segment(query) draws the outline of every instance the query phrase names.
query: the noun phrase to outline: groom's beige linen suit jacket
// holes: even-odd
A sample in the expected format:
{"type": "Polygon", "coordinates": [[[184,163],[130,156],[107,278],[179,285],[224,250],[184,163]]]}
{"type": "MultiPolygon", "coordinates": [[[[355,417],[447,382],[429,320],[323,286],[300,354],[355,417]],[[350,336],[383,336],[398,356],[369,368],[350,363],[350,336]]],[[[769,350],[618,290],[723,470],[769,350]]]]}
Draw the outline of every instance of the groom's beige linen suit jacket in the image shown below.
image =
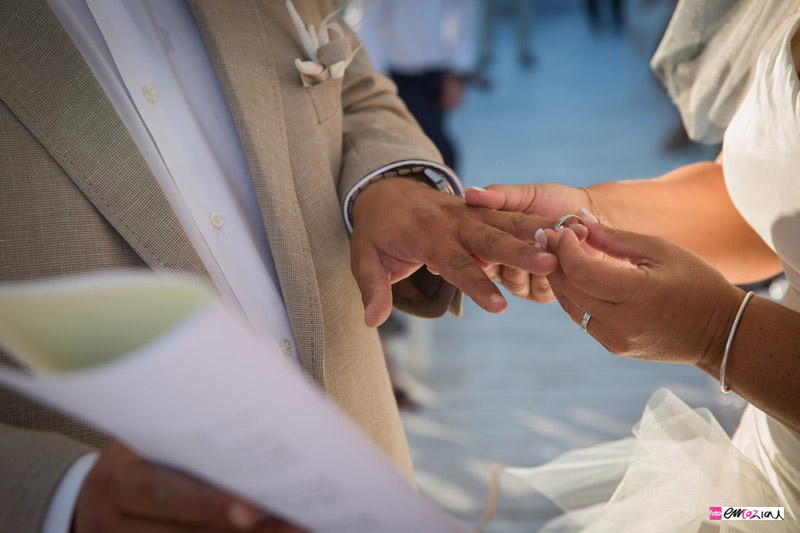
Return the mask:
{"type": "MultiPolygon", "coordinates": [[[[282,0],[190,1],[190,5],[232,112],[252,177],[301,361],[310,379],[350,417],[403,474],[413,476],[409,452],[392,394],[377,334],[364,326],[360,294],[350,270],[349,238],[341,214],[341,198],[362,176],[398,160],[441,160],[397,96],[391,83],[373,71],[365,54],[360,52],[343,77],[305,88],[293,60],[305,56],[282,0]]],[[[100,85],[45,0],[0,0],[0,282],[25,280],[125,268],[147,268],[191,273],[212,283],[150,169],[100,85]]],[[[100,448],[109,441],[102,433],[7,390],[0,390],[0,531],[35,531],[40,527],[54,489],[72,462],[91,447],[100,448]]],[[[453,287],[423,271],[395,287],[396,306],[420,316],[434,317],[459,308],[459,295],[453,287]]],[[[332,7],[328,1],[298,0],[294,1],[305,22],[317,26],[332,7]]],[[[264,409],[292,409],[284,404],[264,409]]]]}

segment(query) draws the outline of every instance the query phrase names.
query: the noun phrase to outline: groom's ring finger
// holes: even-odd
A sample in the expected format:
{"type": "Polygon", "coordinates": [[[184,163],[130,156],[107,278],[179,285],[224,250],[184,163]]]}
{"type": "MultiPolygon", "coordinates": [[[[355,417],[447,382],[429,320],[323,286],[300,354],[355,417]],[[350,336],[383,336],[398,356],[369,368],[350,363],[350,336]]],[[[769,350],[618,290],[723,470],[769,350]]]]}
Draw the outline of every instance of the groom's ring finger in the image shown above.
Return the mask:
{"type": "Polygon", "coordinates": [[[555,259],[551,254],[546,254],[531,244],[516,238],[511,235],[486,224],[478,223],[468,223],[459,227],[459,243],[466,250],[488,263],[500,264],[536,273],[552,272],[555,259]]]}
{"type": "Polygon", "coordinates": [[[480,306],[489,312],[499,312],[506,308],[506,302],[497,288],[482,269],[477,266],[473,257],[462,249],[454,248],[442,248],[430,259],[434,270],[439,272],[444,279],[461,289],[465,294],[469,296],[480,306]]]}
{"type": "Polygon", "coordinates": [[[483,222],[493,227],[503,231],[521,240],[532,243],[537,230],[541,228],[545,228],[552,224],[552,219],[522,213],[506,211],[492,211],[494,210],[483,213],[483,222]]]}

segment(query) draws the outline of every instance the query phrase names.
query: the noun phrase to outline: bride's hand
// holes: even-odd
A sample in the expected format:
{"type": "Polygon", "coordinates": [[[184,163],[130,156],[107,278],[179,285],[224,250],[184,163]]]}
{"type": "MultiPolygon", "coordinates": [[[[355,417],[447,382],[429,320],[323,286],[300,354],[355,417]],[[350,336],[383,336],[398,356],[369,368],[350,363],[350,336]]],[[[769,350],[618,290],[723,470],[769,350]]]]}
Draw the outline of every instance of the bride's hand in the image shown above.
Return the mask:
{"type": "MultiPolygon", "coordinates": [[[[532,274],[524,270],[500,264],[490,264],[480,261],[480,266],[491,280],[504,286],[513,296],[541,303],[547,303],[555,300],[548,280],[545,276],[532,274]]],[[[586,238],[588,231],[586,227],[577,223],[569,226],[581,242],[586,238]]],[[[544,250],[547,250],[547,239],[543,232],[537,231],[537,245],[544,250]]],[[[587,253],[596,253],[592,251],[587,253]]]]}
{"type": "Polygon", "coordinates": [[[601,224],[587,223],[589,233],[586,243],[609,256],[629,261],[627,267],[603,261],[586,253],[575,234],[568,228],[559,233],[548,231],[551,242],[549,248],[559,259],[559,269],[548,277],[552,290],[562,307],[576,323],[580,323],[585,311],[591,315],[587,331],[613,354],[662,362],[700,364],[706,359],[718,357],[723,350],[727,336],[744,293],[726,281],[721,274],[695,254],[665,239],[610,228],[601,224]]]}
{"type": "MultiPolygon", "coordinates": [[[[512,185],[491,185],[486,188],[471,187],[466,190],[465,200],[468,205],[510,211],[516,211],[556,219],[567,213],[581,213],[582,208],[593,209],[592,201],[585,189],[550,183],[546,184],[512,185]]],[[[555,299],[546,277],[533,275],[521,270],[501,265],[489,265],[485,270],[490,279],[500,283],[515,296],[545,304],[555,299]]],[[[546,239],[540,239],[539,243],[546,247],[546,239]]],[[[587,249],[587,253],[594,253],[591,249],[587,249]]],[[[586,235],[578,230],[581,237],[586,235]]]]}

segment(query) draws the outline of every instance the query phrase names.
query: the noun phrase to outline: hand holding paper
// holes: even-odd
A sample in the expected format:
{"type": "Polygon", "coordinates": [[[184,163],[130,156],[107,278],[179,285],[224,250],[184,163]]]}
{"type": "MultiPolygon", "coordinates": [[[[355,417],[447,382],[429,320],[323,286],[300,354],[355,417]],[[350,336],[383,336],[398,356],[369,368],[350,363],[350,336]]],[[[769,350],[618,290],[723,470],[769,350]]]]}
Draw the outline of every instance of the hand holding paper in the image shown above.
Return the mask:
{"type": "Polygon", "coordinates": [[[79,533],[98,531],[184,531],[188,528],[228,531],[232,528],[262,533],[281,533],[300,532],[300,529],[275,518],[269,518],[257,507],[229,494],[174,470],[148,462],[121,444],[115,443],[105,449],[83,483],[75,508],[72,532],[79,533]]]}
{"type": "Polygon", "coordinates": [[[259,343],[250,329],[232,317],[225,308],[194,283],[136,275],[117,275],[94,281],[86,279],[5,287],[0,292],[0,342],[22,363],[35,373],[31,376],[7,370],[0,371],[0,381],[69,412],[113,434],[151,462],[172,467],[254,503],[261,508],[314,531],[409,531],[454,532],[466,530],[414,491],[358,432],[308,384],[300,371],[279,352],[259,343]]]}

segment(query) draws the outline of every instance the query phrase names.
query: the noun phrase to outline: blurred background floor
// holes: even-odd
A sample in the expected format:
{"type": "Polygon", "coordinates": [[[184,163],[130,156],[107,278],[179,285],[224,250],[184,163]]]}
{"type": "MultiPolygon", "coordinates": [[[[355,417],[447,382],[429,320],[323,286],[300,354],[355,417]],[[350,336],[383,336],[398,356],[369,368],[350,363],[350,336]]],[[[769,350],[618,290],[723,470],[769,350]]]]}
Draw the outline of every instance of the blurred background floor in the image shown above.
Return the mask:
{"type": "MultiPolygon", "coordinates": [[[[541,305],[510,299],[509,309],[500,316],[489,315],[467,300],[462,318],[447,317],[418,327],[427,328],[427,360],[401,358],[398,372],[419,408],[403,414],[421,491],[455,515],[474,525],[484,508],[490,464],[533,467],[568,450],[630,435],[650,395],[660,387],[667,386],[692,406],[709,406],[728,430],[735,426],[741,405],[736,397],[720,395],[717,384],[693,367],[662,365],[614,358],[570,321],[557,304],[541,305]]],[[[448,126],[461,151],[461,174],[468,185],[554,181],[582,187],[609,179],[651,177],[688,162],[715,158],[715,151],[695,145],[670,153],[663,151],[664,139],[678,126],[678,117],[647,67],[652,50],[643,41],[657,42],[658,36],[631,37],[631,32],[591,31],[579,2],[539,2],[532,35],[535,64],[528,70],[519,66],[510,21],[500,21],[495,36],[493,60],[486,73],[492,84],[491,91],[470,90],[464,104],[450,116],[448,126]]],[[[504,478],[497,514],[487,531],[535,531],[558,511],[553,506],[512,479],[504,478]]],[[[407,346],[396,346],[393,352],[402,353],[407,346]]]]}

